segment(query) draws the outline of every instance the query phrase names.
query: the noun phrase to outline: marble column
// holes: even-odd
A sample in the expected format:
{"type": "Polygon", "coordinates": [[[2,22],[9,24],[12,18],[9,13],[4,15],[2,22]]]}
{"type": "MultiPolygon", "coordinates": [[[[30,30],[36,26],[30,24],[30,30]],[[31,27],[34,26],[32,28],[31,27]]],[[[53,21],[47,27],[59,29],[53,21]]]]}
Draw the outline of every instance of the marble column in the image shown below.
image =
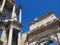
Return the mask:
{"type": "Polygon", "coordinates": [[[15,18],[16,14],[15,16],[15,7],[16,5],[13,6],[12,14],[12,18],[15,18]]]}
{"type": "Polygon", "coordinates": [[[57,41],[57,45],[60,45],[59,42],[58,36],[56,32],[55,35],[57,41]]]}
{"type": "Polygon", "coordinates": [[[18,45],[22,45],[22,39],[21,32],[19,32],[18,35],[18,45]]]}
{"type": "Polygon", "coordinates": [[[13,26],[11,26],[10,29],[9,34],[8,45],[12,45],[12,40],[13,30],[13,26]]]}
{"type": "Polygon", "coordinates": [[[3,45],[6,45],[7,43],[7,37],[6,30],[3,30],[1,38],[2,42],[3,40],[3,45]]]}
{"type": "Polygon", "coordinates": [[[12,12],[12,16],[10,17],[12,17],[11,21],[17,21],[17,17],[15,12],[16,8],[16,4],[15,6],[14,4],[12,12]]]}
{"type": "Polygon", "coordinates": [[[19,23],[21,23],[22,17],[22,9],[20,9],[19,16],[19,23]]]}
{"type": "Polygon", "coordinates": [[[6,0],[3,0],[2,5],[0,8],[1,13],[2,12],[5,4],[6,0]]]}

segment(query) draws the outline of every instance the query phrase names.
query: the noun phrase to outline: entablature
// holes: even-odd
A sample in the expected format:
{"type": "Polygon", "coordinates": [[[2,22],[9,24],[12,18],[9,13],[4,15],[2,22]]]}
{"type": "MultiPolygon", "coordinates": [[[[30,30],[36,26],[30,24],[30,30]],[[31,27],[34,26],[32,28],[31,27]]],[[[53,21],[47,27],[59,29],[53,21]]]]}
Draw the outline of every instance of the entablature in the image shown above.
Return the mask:
{"type": "Polygon", "coordinates": [[[47,24],[49,25],[39,28],[38,28],[34,31],[31,32],[31,30],[28,34],[27,32],[28,36],[27,37],[29,42],[31,42],[35,40],[36,39],[41,38],[52,33],[60,31],[60,20],[59,19],[57,20],[53,21],[55,22],[49,23],[47,24]]]}
{"type": "Polygon", "coordinates": [[[34,34],[42,31],[46,31],[45,30],[50,28],[51,26],[56,24],[57,26],[60,22],[60,20],[59,19],[55,19],[55,20],[48,22],[46,26],[44,25],[40,26],[42,27],[37,27],[37,28],[30,31],[31,32],[27,34],[31,35],[29,34],[34,34]]]}
{"type": "MultiPolygon", "coordinates": [[[[48,36],[52,34],[53,33],[58,32],[60,29],[58,31],[58,25],[54,27],[53,27],[50,29],[45,30],[44,32],[40,32],[40,33],[32,35],[31,33],[31,36],[28,37],[28,42],[32,42],[45,36],[48,35],[48,36]]],[[[60,28],[60,27],[59,26],[59,28],[60,28]]]]}
{"type": "Polygon", "coordinates": [[[21,31],[22,25],[23,24],[16,22],[18,21],[10,21],[6,22],[0,22],[0,29],[5,30],[9,30],[11,25],[15,28],[12,29],[19,31],[21,31]]]}

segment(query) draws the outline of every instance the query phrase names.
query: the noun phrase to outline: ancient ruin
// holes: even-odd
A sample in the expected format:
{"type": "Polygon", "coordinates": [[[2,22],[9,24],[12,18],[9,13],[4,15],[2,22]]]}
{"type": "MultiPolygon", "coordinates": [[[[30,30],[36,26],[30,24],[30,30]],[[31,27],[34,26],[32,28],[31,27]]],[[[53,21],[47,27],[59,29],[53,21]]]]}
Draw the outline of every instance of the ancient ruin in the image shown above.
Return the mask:
{"type": "Polygon", "coordinates": [[[22,9],[24,7],[20,6],[19,8],[16,8],[16,4],[15,0],[0,0],[0,30],[2,30],[2,34],[0,38],[0,45],[49,45],[51,43],[55,43],[56,45],[60,45],[60,19],[56,16],[54,12],[52,11],[45,15],[39,18],[37,18],[32,22],[30,24],[30,30],[27,32],[23,34],[21,34],[21,31],[23,30],[21,30],[23,26],[22,25],[21,21],[22,9]]]}
{"type": "Polygon", "coordinates": [[[0,29],[3,31],[1,37],[0,41],[0,45],[20,45],[21,43],[20,44],[21,40],[21,33],[20,33],[22,28],[21,17],[22,10],[22,6],[20,6],[20,7],[16,9],[16,4],[15,0],[0,0],[0,29]],[[18,16],[18,14],[19,14],[19,15],[18,16]]]}
{"type": "Polygon", "coordinates": [[[51,43],[55,43],[56,45],[60,45],[60,19],[56,17],[55,13],[52,11],[47,14],[39,18],[37,18],[33,21],[35,22],[30,23],[30,30],[26,33],[25,34],[26,36],[24,37],[26,37],[24,41],[24,45],[49,45],[51,43]]]}

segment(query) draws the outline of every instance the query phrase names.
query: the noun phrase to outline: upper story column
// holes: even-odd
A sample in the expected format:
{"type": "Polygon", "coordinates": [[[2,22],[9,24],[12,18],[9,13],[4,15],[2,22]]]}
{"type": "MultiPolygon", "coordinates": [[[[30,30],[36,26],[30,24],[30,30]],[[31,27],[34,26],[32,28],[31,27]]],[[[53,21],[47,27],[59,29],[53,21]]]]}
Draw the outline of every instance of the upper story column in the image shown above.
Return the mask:
{"type": "Polygon", "coordinates": [[[1,13],[2,12],[5,4],[6,0],[3,0],[2,4],[0,8],[1,13]]]}
{"type": "MultiPolygon", "coordinates": [[[[22,41],[21,30],[18,34],[18,45],[22,45],[22,41]]],[[[20,6],[19,18],[18,16],[19,19],[19,23],[21,23],[22,17],[21,18],[22,12],[22,6],[20,6]]]]}
{"type": "Polygon", "coordinates": [[[16,5],[13,6],[12,17],[11,16],[12,20],[10,21],[17,21],[17,17],[15,12],[16,8],[15,9],[16,5]]]}
{"type": "Polygon", "coordinates": [[[23,7],[21,5],[20,7],[19,18],[19,23],[23,22],[22,21],[22,11],[23,7]]]}

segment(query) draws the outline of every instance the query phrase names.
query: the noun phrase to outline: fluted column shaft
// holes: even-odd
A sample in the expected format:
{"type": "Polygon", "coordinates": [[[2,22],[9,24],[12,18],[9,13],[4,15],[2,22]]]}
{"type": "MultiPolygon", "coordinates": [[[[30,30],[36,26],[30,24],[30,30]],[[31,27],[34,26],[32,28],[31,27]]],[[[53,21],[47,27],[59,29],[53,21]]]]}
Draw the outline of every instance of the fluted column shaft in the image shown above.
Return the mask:
{"type": "Polygon", "coordinates": [[[9,34],[8,45],[12,45],[12,40],[13,30],[13,26],[11,26],[10,29],[9,34]]]}
{"type": "Polygon", "coordinates": [[[16,5],[13,6],[12,14],[11,19],[12,17],[11,21],[17,21],[17,17],[15,12],[16,8],[16,5]]]}
{"type": "Polygon", "coordinates": [[[21,40],[22,42],[21,32],[19,32],[18,35],[18,45],[22,45],[22,43],[21,40]]]}
{"type": "Polygon", "coordinates": [[[19,23],[21,23],[22,17],[22,9],[20,9],[19,16],[19,23]]]}
{"type": "Polygon", "coordinates": [[[3,0],[2,5],[0,8],[1,13],[2,12],[5,4],[6,0],[3,0]]]}

